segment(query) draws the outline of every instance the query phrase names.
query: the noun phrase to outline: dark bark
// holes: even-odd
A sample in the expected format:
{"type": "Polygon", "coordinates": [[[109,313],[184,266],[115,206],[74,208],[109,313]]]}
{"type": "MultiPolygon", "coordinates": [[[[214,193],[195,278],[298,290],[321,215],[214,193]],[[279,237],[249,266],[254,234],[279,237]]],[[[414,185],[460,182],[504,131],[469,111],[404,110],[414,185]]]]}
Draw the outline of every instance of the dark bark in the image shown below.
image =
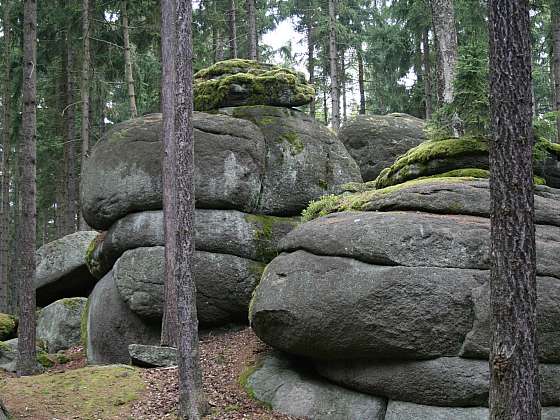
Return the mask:
{"type": "Polygon", "coordinates": [[[0,312],[8,312],[10,308],[9,301],[9,296],[10,292],[8,271],[9,263],[9,241],[10,201],[9,196],[10,174],[10,157],[11,147],[10,143],[11,135],[11,95],[10,91],[11,77],[11,59],[10,61],[12,43],[11,42],[11,0],[5,2],[4,8],[3,21],[4,43],[5,47],[4,54],[4,73],[2,102],[3,106],[2,121],[2,181],[1,190],[2,198],[0,203],[1,207],[0,222],[0,312]]]}
{"type": "Polygon", "coordinates": [[[491,267],[491,307],[493,335],[490,356],[491,381],[489,402],[491,419],[533,420],[540,419],[539,385],[536,328],[536,264],[532,156],[534,137],[532,127],[532,116],[530,23],[528,0],[511,1],[501,0],[489,0],[490,77],[490,100],[492,139],[490,147],[491,231],[492,250],[491,267]]]}
{"type": "Polygon", "coordinates": [[[195,201],[194,190],[194,136],[192,119],[193,111],[193,82],[192,63],[193,59],[192,42],[192,0],[177,0],[176,21],[177,38],[176,75],[175,151],[176,155],[174,172],[176,176],[175,207],[176,215],[175,238],[175,279],[176,285],[179,333],[178,338],[179,398],[179,417],[183,419],[198,420],[204,410],[204,400],[202,388],[202,377],[200,363],[198,335],[198,324],[196,306],[196,289],[193,276],[194,250],[193,230],[195,201]]]}
{"type": "MultiPolygon", "coordinates": [[[[551,16],[552,38],[552,60],[553,77],[554,107],[555,111],[560,112],[560,0],[551,0],[551,16]]],[[[557,118],[557,141],[560,142],[560,114],[557,118]]]]}
{"type": "Polygon", "coordinates": [[[236,15],[236,11],[235,0],[229,0],[228,20],[229,38],[229,48],[230,54],[229,58],[233,59],[238,57],[237,40],[237,32],[236,15]]]}
{"type": "Polygon", "coordinates": [[[176,286],[174,274],[176,221],[175,212],[175,178],[174,169],[175,149],[174,136],[175,114],[175,56],[176,50],[175,17],[175,0],[162,0],[161,4],[162,74],[161,101],[163,117],[162,136],[164,146],[163,169],[163,199],[165,239],[166,244],[165,251],[165,271],[164,294],[165,303],[162,326],[161,345],[166,346],[176,347],[178,331],[177,318],[177,305],[176,286]]]}
{"type": "Polygon", "coordinates": [[[121,3],[121,14],[123,30],[125,71],[125,75],[127,84],[130,112],[130,118],[136,118],[138,114],[136,102],[135,88],[133,74],[133,70],[129,32],[129,26],[127,8],[127,1],[123,0],[121,3]]]}
{"type": "Polygon", "coordinates": [[[360,99],[360,103],[359,114],[364,116],[366,113],[366,101],[365,92],[364,73],[364,69],[363,56],[361,46],[358,46],[357,49],[358,71],[358,79],[360,99]]]}
{"type": "Polygon", "coordinates": [[[346,71],[345,54],[345,50],[341,51],[340,64],[340,86],[339,92],[341,92],[342,100],[342,118],[343,122],[347,122],[347,106],[346,83],[346,71]]]}
{"type": "Polygon", "coordinates": [[[423,72],[424,89],[425,99],[425,115],[426,119],[430,119],[433,111],[432,98],[432,72],[431,67],[430,56],[429,33],[428,28],[425,28],[422,35],[422,50],[423,72]]]}
{"type": "Polygon", "coordinates": [[[335,0],[328,0],[329,10],[329,51],[330,67],[331,89],[332,113],[331,121],[332,127],[335,132],[339,130],[340,126],[340,102],[339,104],[340,95],[338,71],[337,60],[338,56],[337,52],[336,29],[336,9],[335,0]]]}
{"type": "Polygon", "coordinates": [[[70,37],[70,29],[68,27],[66,37],[66,78],[65,101],[66,105],[64,113],[65,117],[65,132],[66,132],[64,149],[65,163],[65,190],[66,202],[64,206],[64,215],[65,235],[73,233],[77,230],[78,198],[77,150],[74,102],[75,102],[74,91],[74,78],[72,73],[74,66],[74,52],[70,37]]]}
{"type": "Polygon", "coordinates": [[[257,60],[258,41],[257,37],[256,18],[255,4],[255,0],[246,0],[248,31],[249,49],[248,53],[249,59],[253,60],[257,60]]]}
{"type": "MultiPolygon", "coordinates": [[[[308,55],[308,62],[309,82],[311,85],[315,85],[315,59],[314,55],[315,43],[314,28],[312,18],[309,14],[308,18],[307,27],[307,33],[308,55]]],[[[316,118],[316,105],[314,99],[310,104],[309,109],[309,113],[311,117],[316,118]]]]}
{"type": "Polygon", "coordinates": [[[19,256],[20,269],[18,274],[21,283],[19,305],[18,350],[17,370],[19,375],[28,375],[34,373],[36,366],[36,324],[35,315],[36,309],[34,284],[35,270],[36,228],[36,74],[37,14],[37,4],[35,0],[24,0],[23,49],[23,91],[22,140],[20,154],[22,202],[22,208],[20,238],[21,246],[19,256]]]}
{"type": "MultiPolygon", "coordinates": [[[[81,167],[83,168],[86,161],[89,155],[90,135],[90,97],[89,93],[90,87],[90,63],[91,59],[90,52],[90,4],[89,0],[82,0],[82,26],[83,46],[81,92],[82,111],[81,120],[81,138],[82,144],[81,157],[81,167]]],[[[87,230],[89,226],[81,216],[79,224],[81,230],[87,230]]]]}

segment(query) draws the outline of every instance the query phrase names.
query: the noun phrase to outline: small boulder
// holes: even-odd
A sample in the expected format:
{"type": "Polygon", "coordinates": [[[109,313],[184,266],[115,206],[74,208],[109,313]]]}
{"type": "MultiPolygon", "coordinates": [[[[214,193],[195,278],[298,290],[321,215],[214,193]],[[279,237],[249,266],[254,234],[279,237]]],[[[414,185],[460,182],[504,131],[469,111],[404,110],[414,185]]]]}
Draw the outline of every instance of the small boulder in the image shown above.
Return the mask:
{"type": "Polygon", "coordinates": [[[37,338],[43,342],[48,353],[55,353],[61,350],[65,350],[80,344],[81,338],[81,321],[83,312],[87,304],[87,298],[78,297],[76,298],[64,298],[53,303],[41,310],[37,322],[37,338]]]}
{"type": "Polygon", "coordinates": [[[278,66],[261,63],[251,60],[234,59],[216,63],[210,67],[199,71],[194,76],[194,106],[196,110],[205,111],[226,107],[249,105],[268,105],[284,107],[302,106],[309,103],[315,98],[315,90],[306,80],[302,73],[278,66]]]}
{"type": "Polygon", "coordinates": [[[177,350],[176,348],[151,345],[132,344],[128,346],[132,364],[137,366],[150,368],[159,367],[167,367],[176,366],[178,362],[177,354],[177,350]]]}

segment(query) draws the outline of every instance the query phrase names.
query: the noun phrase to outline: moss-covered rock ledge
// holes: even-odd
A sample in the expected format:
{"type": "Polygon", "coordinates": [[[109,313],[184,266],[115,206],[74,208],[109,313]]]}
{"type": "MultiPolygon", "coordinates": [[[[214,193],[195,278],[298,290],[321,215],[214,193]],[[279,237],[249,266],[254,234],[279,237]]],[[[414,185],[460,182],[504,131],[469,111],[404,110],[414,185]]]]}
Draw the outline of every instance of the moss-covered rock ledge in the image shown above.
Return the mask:
{"type": "Polygon", "coordinates": [[[225,107],[252,105],[268,105],[286,107],[301,106],[309,103],[313,100],[315,93],[313,86],[307,83],[303,74],[290,69],[243,59],[234,59],[216,63],[210,67],[197,72],[194,77],[194,106],[196,110],[207,111],[225,107]]]}

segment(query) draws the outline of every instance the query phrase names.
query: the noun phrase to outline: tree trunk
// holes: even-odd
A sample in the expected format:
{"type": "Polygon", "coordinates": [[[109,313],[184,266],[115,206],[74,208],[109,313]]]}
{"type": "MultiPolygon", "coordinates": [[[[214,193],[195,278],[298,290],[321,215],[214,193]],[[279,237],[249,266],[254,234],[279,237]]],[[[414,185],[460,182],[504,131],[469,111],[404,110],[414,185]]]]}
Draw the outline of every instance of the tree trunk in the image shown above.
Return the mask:
{"type": "Polygon", "coordinates": [[[131,118],[136,118],[138,114],[136,103],[135,89],[133,75],[133,67],[132,63],[130,42],[129,35],[129,26],[127,10],[127,1],[121,1],[121,8],[123,32],[124,46],[125,75],[127,82],[128,94],[129,98],[130,114],[131,118]]]}
{"type": "Polygon", "coordinates": [[[198,328],[196,305],[196,289],[192,271],[194,266],[194,210],[195,206],[194,185],[194,138],[192,118],[193,112],[193,84],[192,63],[193,59],[192,42],[192,0],[177,0],[176,21],[177,38],[176,77],[175,149],[174,172],[176,176],[175,207],[175,276],[177,299],[179,334],[178,339],[179,395],[179,417],[183,419],[196,420],[200,419],[203,406],[202,378],[199,355],[198,328]]]}
{"type": "MultiPolygon", "coordinates": [[[[554,81],[554,108],[556,112],[560,112],[560,0],[552,0],[551,5],[551,16],[552,38],[552,47],[553,57],[552,57],[554,81]]],[[[560,142],[560,114],[557,117],[557,141],[560,142]]]]}
{"type": "Polygon", "coordinates": [[[540,419],[539,385],[536,328],[536,265],[532,155],[534,138],[532,127],[531,92],[531,58],[529,9],[528,0],[511,1],[489,0],[490,75],[490,100],[492,139],[490,146],[491,236],[491,321],[493,335],[490,356],[491,381],[489,402],[491,419],[534,420],[540,419]]]}
{"type": "Polygon", "coordinates": [[[324,117],[324,121],[325,125],[328,125],[328,111],[327,96],[326,89],[324,89],[323,92],[323,101],[324,117]]]}
{"type": "MultiPolygon", "coordinates": [[[[309,14],[307,25],[307,34],[308,56],[308,61],[309,83],[313,86],[315,83],[315,62],[314,51],[315,47],[314,40],[314,29],[312,19],[309,14]]],[[[312,118],[316,118],[316,109],[315,98],[310,104],[309,109],[309,113],[312,118]]]]}
{"type": "Polygon", "coordinates": [[[246,0],[248,27],[249,51],[249,60],[257,60],[257,54],[258,46],[256,22],[255,0],[246,0]]]}
{"type": "Polygon", "coordinates": [[[238,58],[237,41],[236,15],[235,0],[229,0],[228,20],[229,32],[229,41],[230,59],[238,58]]]}
{"type": "Polygon", "coordinates": [[[427,120],[430,119],[433,111],[432,98],[432,79],[430,57],[429,35],[428,28],[425,28],[423,32],[422,39],[422,50],[423,72],[424,83],[425,99],[425,117],[427,120]]]}
{"type": "Polygon", "coordinates": [[[70,29],[68,26],[66,38],[66,84],[65,101],[66,105],[65,112],[65,122],[66,140],[64,149],[65,163],[65,178],[66,202],[64,208],[65,213],[64,217],[66,229],[65,234],[70,234],[76,231],[76,223],[78,212],[78,184],[76,150],[77,148],[75,122],[74,99],[74,79],[72,73],[74,66],[74,51],[71,44],[70,29]]]}
{"type": "Polygon", "coordinates": [[[21,229],[19,261],[21,268],[19,272],[20,285],[17,370],[19,375],[28,375],[34,373],[36,366],[36,307],[34,281],[36,268],[35,263],[36,237],[36,81],[37,7],[36,0],[24,0],[23,51],[23,92],[22,139],[20,155],[21,175],[22,205],[21,229]]]}
{"type": "Polygon", "coordinates": [[[331,120],[332,128],[336,133],[340,127],[340,110],[339,97],[340,99],[337,62],[337,53],[336,30],[336,11],[335,0],[328,0],[329,8],[329,52],[330,66],[331,88],[332,113],[331,120]]]}
{"type": "MultiPolygon", "coordinates": [[[[89,0],[82,0],[82,26],[83,46],[82,69],[81,92],[82,111],[81,120],[81,135],[82,147],[81,168],[83,169],[88,158],[89,154],[89,145],[90,123],[89,119],[90,109],[90,99],[89,95],[90,83],[90,42],[89,38],[90,34],[90,19],[89,0]]],[[[87,230],[89,226],[81,216],[79,225],[81,230],[87,230]]]]}
{"type": "Polygon", "coordinates": [[[366,115],[366,99],[365,94],[364,71],[364,67],[362,50],[360,45],[357,49],[358,71],[358,80],[359,88],[360,102],[359,115],[366,115]]]}
{"type": "Polygon", "coordinates": [[[11,130],[11,45],[11,0],[5,2],[4,8],[3,23],[4,44],[5,48],[4,53],[4,73],[2,102],[3,106],[2,125],[2,182],[1,189],[2,199],[0,203],[1,207],[0,222],[0,312],[5,313],[9,311],[9,278],[8,274],[9,260],[9,242],[10,200],[9,196],[10,176],[11,130]]]}
{"type": "Polygon", "coordinates": [[[342,100],[342,119],[344,123],[347,122],[347,106],[346,83],[346,72],[345,53],[344,49],[341,53],[340,62],[340,82],[341,88],[339,92],[341,92],[342,100]]]}
{"type": "Polygon", "coordinates": [[[174,264],[176,256],[175,247],[176,220],[175,213],[175,175],[174,171],[175,147],[174,127],[175,121],[175,56],[176,50],[175,17],[175,7],[174,0],[161,0],[161,23],[162,73],[161,102],[163,118],[162,131],[162,137],[164,146],[163,169],[163,207],[164,211],[165,253],[164,311],[162,325],[161,346],[177,347],[178,326],[177,321],[177,305],[176,284],[174,274],[174,264]]]}

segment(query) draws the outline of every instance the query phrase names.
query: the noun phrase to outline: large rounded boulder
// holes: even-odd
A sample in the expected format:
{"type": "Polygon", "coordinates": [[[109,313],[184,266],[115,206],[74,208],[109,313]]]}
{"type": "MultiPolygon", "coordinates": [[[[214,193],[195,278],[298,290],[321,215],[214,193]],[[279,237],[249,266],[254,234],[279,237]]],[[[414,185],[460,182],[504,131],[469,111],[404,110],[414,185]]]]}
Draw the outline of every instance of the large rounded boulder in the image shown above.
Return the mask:
{"type": "Polygon", "coordinates": [[[344,124],[339,133],[339,137],[359,166],[364,181],[370,181],[375,179],[383,169],[391,165],[396,158],[410,149],[418,145],[425,140],[425,121],[400,112],[386,115],[361,115],[344,124]]]}

